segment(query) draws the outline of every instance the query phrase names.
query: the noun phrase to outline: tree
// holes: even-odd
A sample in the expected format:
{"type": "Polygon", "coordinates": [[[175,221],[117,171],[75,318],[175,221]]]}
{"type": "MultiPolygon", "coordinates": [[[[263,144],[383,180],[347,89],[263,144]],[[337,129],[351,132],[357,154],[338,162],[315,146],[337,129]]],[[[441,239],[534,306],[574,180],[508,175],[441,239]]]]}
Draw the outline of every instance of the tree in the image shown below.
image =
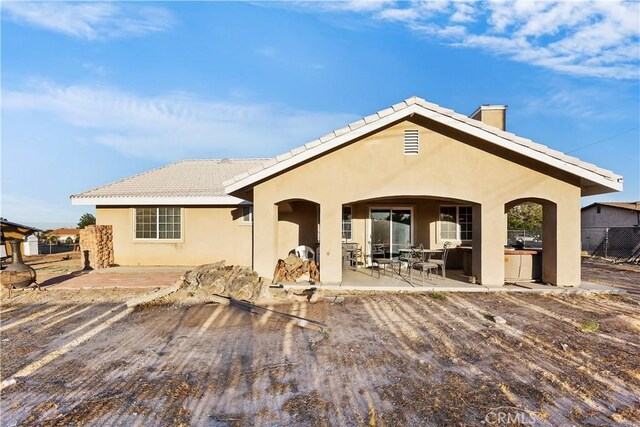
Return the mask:
{"type": "Polygon", "coordinates": [[[543,224],[542,209],[542,205],[527,202],[512,208],[508,213],[508,230],[537,230],[541,229],[543,224]]]}
{"type": "Polygon", "coordinates": [[[78,228],[82,229],[89,225],[93,225],[97,223],[96,222],[95,216],[89,213],[84,213],[81,217],[78,223],[78,228]]]}

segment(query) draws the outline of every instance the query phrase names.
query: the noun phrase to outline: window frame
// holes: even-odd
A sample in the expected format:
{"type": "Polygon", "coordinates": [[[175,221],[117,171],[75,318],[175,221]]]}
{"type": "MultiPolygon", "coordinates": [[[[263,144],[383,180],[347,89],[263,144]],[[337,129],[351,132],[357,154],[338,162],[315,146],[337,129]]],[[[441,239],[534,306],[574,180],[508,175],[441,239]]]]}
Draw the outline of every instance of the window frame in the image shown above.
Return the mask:
{"type": "MultiPolygon", "coordinates": [[[[439,243],[448,241],[460,244],[464,242],[472,242],[473,238],[473,234],[471,239],[462,239],[462,229],[460,219],[460,208],[466,208],[471,209],[470,218],[471,216],[471,221],[463,223],[466,224],[471,224],[471,228],[473,228],[473,220],[472,205],[456,205],[444,204],[438,206],[438,214],[437,241],[439,243]],[[455,208],[455,238],[443,238],[442,235],[443,230],[442,227],[442,208],[455,208]]],[[[472,235],[472,230],[470,232],[472,235]]]]}
{"type": "Polygon", "coordinates": [[[134,242],[147,243],[167,243],[184,242],[184,208],[175,206],[139,206],[131,208],[132,232],[132,238],[134,242]],[[160,214],[159,210],[162,208],[168,208],[179,209],[180,215],[180,238],[160,238],[160,214]],[[137,209],[156,209],[156,237],[151,238],[137,237],[137,209]]]}
{"type": "Polygon", "coordinates": [[[346,243],[347,242],[353,239],[353,209],[351,205],[343,205],[341,213],[341,230],[342,242],[346,243]],[[346,222],[344,218],[345,213],[345,209],[349,209],[349,217],[348,221],[349,227],[349,237],[345,237],[345,228],[346,222]]]}
{"type": "Polygon", "coordinates": [[[253,206],[251,205],[243,205],[245,206],[241,206],[241,224],[246,225],[252,225],[253,223],[253,206]],[[247,214],[245,214],[245,209],[246,209],[250,210],[249,211],[248,215],[249,217],[248,221],[246,218],[247,214]]]}

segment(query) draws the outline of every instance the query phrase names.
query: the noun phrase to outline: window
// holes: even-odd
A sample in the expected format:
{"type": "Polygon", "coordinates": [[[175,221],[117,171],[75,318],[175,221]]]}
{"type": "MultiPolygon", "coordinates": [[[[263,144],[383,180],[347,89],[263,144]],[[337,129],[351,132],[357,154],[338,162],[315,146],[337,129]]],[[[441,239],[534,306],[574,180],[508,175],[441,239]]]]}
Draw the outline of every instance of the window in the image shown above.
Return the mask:
{"type": "Polygon", "coordinates": [[[253,210],[252,206],[246,206],[242,207],[242,221],[245,223],[252,223],[253,221],[253,210]]]}
{"type": "Polygon", "coordinates": [[[467,240],[472,240],[472,207],[468,206],[440,206],[440,240],[454,240],[458,241],[467,240]]]}
{"type": "Polygon", "coordinates": [[[601,206],[598,205],[597,208],[597,214],[601,214],[601,206]]]}
{"type": "Polygon", "coordinates": [[[472,240],[472,208],[469,206],[459,206],[458,209],[458,222],[460,229],[460,240],[472,240]]]}
{"type": "Polygon", "coordinates": [[[181,239],[181,208],[173,207],[164,207],[162,208],[135,208],[135,239],[181,239]]]}
{"type": "Polygon", "coordinates": [[[342,209],[342,240],[350,240],[352,237],[352,211],[350,206],[344,206],[342,209]]]}
{"type": "Polygon", "coordinates": [[[419,154],[419,130],[404,130],[404,155],[415,155],[419,154]]]}

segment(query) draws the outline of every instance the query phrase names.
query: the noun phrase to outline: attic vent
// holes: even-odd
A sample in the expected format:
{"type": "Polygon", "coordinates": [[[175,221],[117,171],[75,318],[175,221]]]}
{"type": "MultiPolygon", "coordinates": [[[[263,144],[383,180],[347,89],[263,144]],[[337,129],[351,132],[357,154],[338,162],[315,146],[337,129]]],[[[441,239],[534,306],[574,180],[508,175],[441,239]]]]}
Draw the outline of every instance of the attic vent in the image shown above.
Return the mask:
{"type": "Polygon", "coordinates": [[[404,155],[417,155],[419,152],[419,130],[404,130],[404,155]]]}

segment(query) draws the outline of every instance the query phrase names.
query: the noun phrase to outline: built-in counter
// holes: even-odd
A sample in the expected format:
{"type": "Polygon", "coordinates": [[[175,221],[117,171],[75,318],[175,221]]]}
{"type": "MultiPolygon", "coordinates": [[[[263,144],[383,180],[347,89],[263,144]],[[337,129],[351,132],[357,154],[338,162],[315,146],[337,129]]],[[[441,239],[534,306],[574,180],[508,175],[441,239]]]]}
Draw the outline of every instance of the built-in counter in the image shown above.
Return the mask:
{"type": "MultiPolygon", "coordinates": [[[[542,275],[542,249],[519,249],[505,248],[504,253],[505,277],[505,282],[528,281],[540,280],[542,275]]],[[[462,255],[463,273],[468,276],[472,276],[472,265],[471,261],[472,247],[457,247],[456,250],[460,251],[462,255]]]]}

